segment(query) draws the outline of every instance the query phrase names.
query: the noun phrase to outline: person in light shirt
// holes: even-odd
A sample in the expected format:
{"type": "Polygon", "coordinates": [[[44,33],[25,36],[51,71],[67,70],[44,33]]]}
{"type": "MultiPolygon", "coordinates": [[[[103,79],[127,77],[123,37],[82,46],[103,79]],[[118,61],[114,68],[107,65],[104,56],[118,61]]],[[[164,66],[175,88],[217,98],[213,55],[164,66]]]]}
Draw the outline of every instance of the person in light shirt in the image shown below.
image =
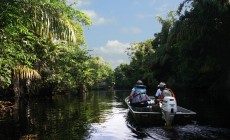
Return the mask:
{"type": "Polygon", "coordinates": [[[156,91],[155,97],[158,98],[160,97],[158,96],[160,96],[162,91],[166,88],[166,84],[164,82],[160,82],[160,84],[158,86],[157,93],[156,91]]]}
{"type": "Polygon", "coordinates": [[[157,99],[155,101],[157,105],[161,99],[162,101],[165,96],[170,96],[175,97],[175,96],[171,89],[166,88],[166,84],[164,82],[160,82],[158,86],[158,89],[155,95],[155,99],[157,99]]]}
{"type": "Polygon", "coordinates": [[[146,91],[146,87],[141,80],[139,80],[135,83],[137,84],[132,88],[129,98],[130,100],[130,104],[131,106],[140,107],[144,107],[148,105],[148,101],[150,101],[150,99],[147,94],[146,91]]]}

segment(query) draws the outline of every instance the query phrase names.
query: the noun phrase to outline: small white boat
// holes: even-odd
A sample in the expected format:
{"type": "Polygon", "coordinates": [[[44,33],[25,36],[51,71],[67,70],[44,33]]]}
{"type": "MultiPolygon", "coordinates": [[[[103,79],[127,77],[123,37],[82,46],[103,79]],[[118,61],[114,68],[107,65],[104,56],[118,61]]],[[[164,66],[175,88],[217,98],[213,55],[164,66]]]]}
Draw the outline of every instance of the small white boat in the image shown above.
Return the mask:
{"type": "Polygon", "coordinates": [[[168,97],[168,96],[164,98],[160,105],[155,105],[155,98],[152,96],[150,96],[151,100],[149,101],[148,102],[148,106],[144,107],[134,107],[130,105],[129,97],[126,97],[125,101],[128,106],[129,109],[134,118],[137,123],[146,125],[151,124],[164,124],[167,126],[172,127],[170,126],[174,123],[182,124],[180,123],[188,123],[192,122],[195,118],[196,117],[196,113],[192,111],[179,106],[178,107],[174,97],[168,97]]]}

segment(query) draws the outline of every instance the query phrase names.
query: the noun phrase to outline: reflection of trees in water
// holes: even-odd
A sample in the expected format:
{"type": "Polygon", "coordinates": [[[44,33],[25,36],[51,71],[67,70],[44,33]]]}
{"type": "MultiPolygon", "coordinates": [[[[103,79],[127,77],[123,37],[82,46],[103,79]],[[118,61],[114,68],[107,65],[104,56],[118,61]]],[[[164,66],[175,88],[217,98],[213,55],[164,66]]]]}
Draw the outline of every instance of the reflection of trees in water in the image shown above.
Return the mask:
{"type": "Polygon", "coordinates": [[[31,99],[27,101],[23,99],[19,100],[18,109],[15,110],[14,115],[15,116],[13,120],[6,121],[2,121],[0,127],[0,138],[19,139],[57,139],[81,139],[86,133],[87,127],[87,120],[86,122],[87,117],[85,117],[86,113],[85,108],[83,102],[81,102],[76,98],[72,98],[64,96],[60,96],[53,99],[54,100],[40,99],[31,99]]]}
{"type": "Polygon", "coordinates": [[[90,101],[90,110],[92,110],[92,114],[90,114],[90,120],[88,120],[92,123],[99,123],[99,122],[101,123],[105,121],[105,119],[103,115],[104,115],[104,111],[108,110],[112,108],[112,104],[111,103],[113,99],[114,95],[114,92],[112,91],[94,91],[89,94],[89,100],[87,102],[89,103],[90,101]]]}
{"type": "Polygon", "coordinates": [[[112,102],[114,100],[115,92],[113,91],[93,91],[95,92],[90,92],[83,97],[68,95],[53,96],[52,99],[42,98],[36,98],[38,99],[31,98],[28,100],[22,98],[17,100],[17,108],[14,112],[14,118],[8,122],[6,122],[4,126],[1,122],[0,130],[4,129],[4,137],[8,137],[13,139],[17,139],[19,138],[23,139],[30,138],[37,139],[35,138],[44,139],[82,139],[89,135],[90,131],[89,131],[91,123],[100,123],[105,121],[105,112],[109,110],[113,107],[112,102]],[[8,129],[12,127],[15,129],[8,129]],[[7,127],[10,125],[11,127],[7,127]]]}
{"type": "MultiPolygon", "coordinates": [[[[28,138],[51,139],[82,139],[89,135],[89,131],[90,123],[95,123],[104,122],[103,111],[108,110],[112,108],[111,102],[114,96],[114,92],[106,91],[101,92],[101,91],[87,93],[84,98],[71,95],[65,95],[55,96],[50,99],[42,98],[44,99],[37,99],[21,100],[19,101],[18,120],[18,131],[12,132],[10,133],[17,133],[18,136],[23,139],[28,138]]],[[[8,129],[7,129],[7,131],[13,131],[8,129]]]]}

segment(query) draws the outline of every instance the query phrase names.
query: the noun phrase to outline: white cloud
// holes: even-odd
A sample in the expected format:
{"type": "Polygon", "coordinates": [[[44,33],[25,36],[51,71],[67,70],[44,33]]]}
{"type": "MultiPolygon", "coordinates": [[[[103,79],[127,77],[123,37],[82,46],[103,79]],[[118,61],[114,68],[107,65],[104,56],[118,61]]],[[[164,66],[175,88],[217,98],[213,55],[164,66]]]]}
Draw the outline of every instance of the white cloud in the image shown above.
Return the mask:
{"type": "Polygon", "coordinates": [[[107,19],[103,17],[98,16],[95,11],[91,10],[82,10],[82,12],[83,12],[89,16],[92,21],[94,25],[98,25],[111,23],[114,21],[111,19],[107,19]]]}
{"type": "Polygon", "coordinates": [[[66,2],[68,5],[72,5],[74,8],[78,7],[82,7],[91,5],[91,2],[90,1],[82,0],[66,0],[66,2]]]}
{"type": "Polygon", "coordinates": [[[135,27],[132,27],[128,28],[122,28],[121,31],[125,33],[127,33],[138,34],[142,32],[143,31],[139,28],[135,27]]]}
{"type": "Polygon", "coordinates": [[[79,7],[91,5],[91,2],[88,1],[78,0],[78,2],[77,2],[79,7]]]}
{"type": "Polygon", "coordinates": [[[77,9],[81,8],[81,10],[83,12],[89,16],[93,24],[94,25],[98,25],[112,23],[113,21],[112,19],[108,19],[100,16],[98,15],[97,14],[95,11],[91,10],[86,10],[82,9],[82,7],[88,6],[91,5],[91,2],[86,0],[82,1],[84,0],[66,0],[66,1],[68,5],[72,5],[72,7],[77,9]]]}
{"type": "Polygon", "coordinates": [[[129,60],[126,52],[128,47],[130,47],[130,44],[128,43],[124,43],[120,42],[117,40],[109,40],[105,45],[98,48],[95,48],[93,52],[95,56],[100,56],[107,62],[111,63],[112,67],[114,68],[121,64],[122,63],[129,63],[129,60]]]}

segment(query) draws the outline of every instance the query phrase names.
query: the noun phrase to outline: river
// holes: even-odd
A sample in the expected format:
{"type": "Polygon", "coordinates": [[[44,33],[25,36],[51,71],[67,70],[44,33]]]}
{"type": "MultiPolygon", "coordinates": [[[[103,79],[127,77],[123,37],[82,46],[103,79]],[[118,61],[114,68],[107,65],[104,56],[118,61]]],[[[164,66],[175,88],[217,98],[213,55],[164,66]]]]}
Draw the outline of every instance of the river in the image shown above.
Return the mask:
{"type": "Polygon", "coordinates": [[[93,91],[81,98],[75,95],[57,95],[52,97],[52,99],[40,99],[20,100],[20,108],[18,111],[18,116],[10,117],[4,120],[0,120],[0,140],[22,140],[26,139],[35,140],[83,140],[124,140],[141,139],[148,140],[152,139],[161,140],[169,140],[173,139],[177,140],[194,139],[203,139],[212,140],[217,139],[226,140],[230,138],[229,120],[230,116],[226,114],[229,109],[229,103],[225,103],[223,101],[217,105],[213,102],[206,99],[197,99],[187,96],[177,96],[177,103],[181,106],[197,112],[197,120],[194,120],[191,124],[179,125],[174,125],[171,129],[167,129],[163,126],[139,126],[135,124],[124,101],[125,97],[129,94],[130,91],[93,91]]]}

